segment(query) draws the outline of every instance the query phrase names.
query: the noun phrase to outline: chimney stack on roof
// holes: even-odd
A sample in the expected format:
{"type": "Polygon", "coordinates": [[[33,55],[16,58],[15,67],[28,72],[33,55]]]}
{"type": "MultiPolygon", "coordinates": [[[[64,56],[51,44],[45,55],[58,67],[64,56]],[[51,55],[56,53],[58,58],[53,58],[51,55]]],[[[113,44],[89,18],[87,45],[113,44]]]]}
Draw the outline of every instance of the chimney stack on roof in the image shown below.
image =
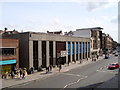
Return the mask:
{"type": "Polygon", "coordinates": [[[5,27],[4,30],[5,32],[9,29],[5,27]]]}

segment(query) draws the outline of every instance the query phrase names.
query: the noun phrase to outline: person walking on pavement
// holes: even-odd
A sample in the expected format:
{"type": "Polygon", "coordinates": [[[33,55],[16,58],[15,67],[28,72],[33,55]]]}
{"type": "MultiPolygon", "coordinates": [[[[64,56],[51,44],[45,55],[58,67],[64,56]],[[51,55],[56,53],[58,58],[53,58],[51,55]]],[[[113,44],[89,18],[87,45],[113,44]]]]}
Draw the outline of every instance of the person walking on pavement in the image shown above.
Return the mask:
{"type": "Polygon", "coordinates": [[[24,68],[23,72],[22,79],[25,79],[25,74],[26,72],[24,68]]]}
{"type": "Polygon", "coordinates": [[[93,58],[92,56],[92,61],[94,61],[93,58]]]}
{"type": "Polygon", "coordinates": [[[14,73],[15,72],[11,71],[11,76],[12,80],[14,77],[14,73]]]}
{"type": "Polygon", "coordinates": [[[31,74],[35,73],[34,72],[34,67],[31,67],[31,74]]]}
{"type": "Polygon", "coordinates": [[[68,59],[68,65],[69,67],[69,62],[70,62],[68,59]]]}
{"type": "Polygon", "coordinates": [[[22,68],[20,68],[20,80],[22,78],[23,72],[22,68]]]}
{"type": "Polygon", "coordinates": [[[97,60],[99,56],[97,54],[97,60]]]}
{"type": "Polygon", "coordinates": [[[52,71],[52,65],[50,65],[50,71],[52,71]]]}
{"type": "Polygon", "coordinates": [[[49,71],[49,67],[50,66],[46,67],[46,73],[50,72],[49,71]]]}
{"type": "Polygon", "coordinates": [[[61,63],[59,66],[59,73],[61,71],[62,67],[61,63]]]}

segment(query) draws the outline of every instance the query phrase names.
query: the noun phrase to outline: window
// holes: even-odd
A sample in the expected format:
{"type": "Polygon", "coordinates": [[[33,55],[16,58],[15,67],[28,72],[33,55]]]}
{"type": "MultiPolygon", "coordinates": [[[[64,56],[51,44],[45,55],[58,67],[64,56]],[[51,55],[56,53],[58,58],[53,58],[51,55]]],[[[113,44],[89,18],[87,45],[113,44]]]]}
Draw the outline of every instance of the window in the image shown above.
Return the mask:
{"type": "Polygon", "coordinates": [[[15,54],[14,49],[15,48],[0,48],[0,55],[6,56],[10,56],[15,54]]]}

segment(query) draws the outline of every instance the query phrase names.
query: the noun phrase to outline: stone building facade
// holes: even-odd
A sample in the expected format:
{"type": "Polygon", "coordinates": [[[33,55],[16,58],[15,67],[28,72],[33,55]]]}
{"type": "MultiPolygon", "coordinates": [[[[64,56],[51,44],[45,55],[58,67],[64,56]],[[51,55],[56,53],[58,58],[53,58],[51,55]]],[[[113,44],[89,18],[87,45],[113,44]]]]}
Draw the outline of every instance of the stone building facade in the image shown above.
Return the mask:
{"type": "Polygon", "coordinates": [[[19,45],[20,49],[19,51],[20,67],[24,67],[29,68],[33,67],[37,70],[38,68],[42,66],[44,68],[50,65],[55,66],[60,63],[63,64],[67,64],[65,63],[72,62],[77,60],[81,60],[87,59],[91,57],[91,48],[90,38],[85,38],[69,36],[53,34],[43,33],[28,32],[24,32],[22,33],[11,35],[4,36],[5,39],[5,37],[10,38],[15,38],[19,39],[19,45]],[[59,63],[57,62],[60,61],[59,63]]]}
{"type": "Polygon", "coordinates": [[[102,47],[104,55],[106,53],[111,53],[113,50],[114,46],[113,42],[114,42],[113,38],[108,34],[103,33],[102,35],[103,37],[102,36],[103,40],[102,43],[103,41],[102,47]]]}

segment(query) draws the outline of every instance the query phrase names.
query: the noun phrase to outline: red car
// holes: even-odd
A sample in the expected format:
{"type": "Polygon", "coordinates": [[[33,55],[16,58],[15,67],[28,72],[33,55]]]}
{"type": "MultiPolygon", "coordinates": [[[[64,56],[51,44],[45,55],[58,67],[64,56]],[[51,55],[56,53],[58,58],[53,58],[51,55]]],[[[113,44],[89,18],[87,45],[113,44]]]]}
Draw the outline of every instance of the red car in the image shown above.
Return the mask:
{"type": "Polygon", "coordinates": [[[108,69],[115,69],[119,68],[119,64],[117,63],[112,63],[108,65],[108,69]]]}

